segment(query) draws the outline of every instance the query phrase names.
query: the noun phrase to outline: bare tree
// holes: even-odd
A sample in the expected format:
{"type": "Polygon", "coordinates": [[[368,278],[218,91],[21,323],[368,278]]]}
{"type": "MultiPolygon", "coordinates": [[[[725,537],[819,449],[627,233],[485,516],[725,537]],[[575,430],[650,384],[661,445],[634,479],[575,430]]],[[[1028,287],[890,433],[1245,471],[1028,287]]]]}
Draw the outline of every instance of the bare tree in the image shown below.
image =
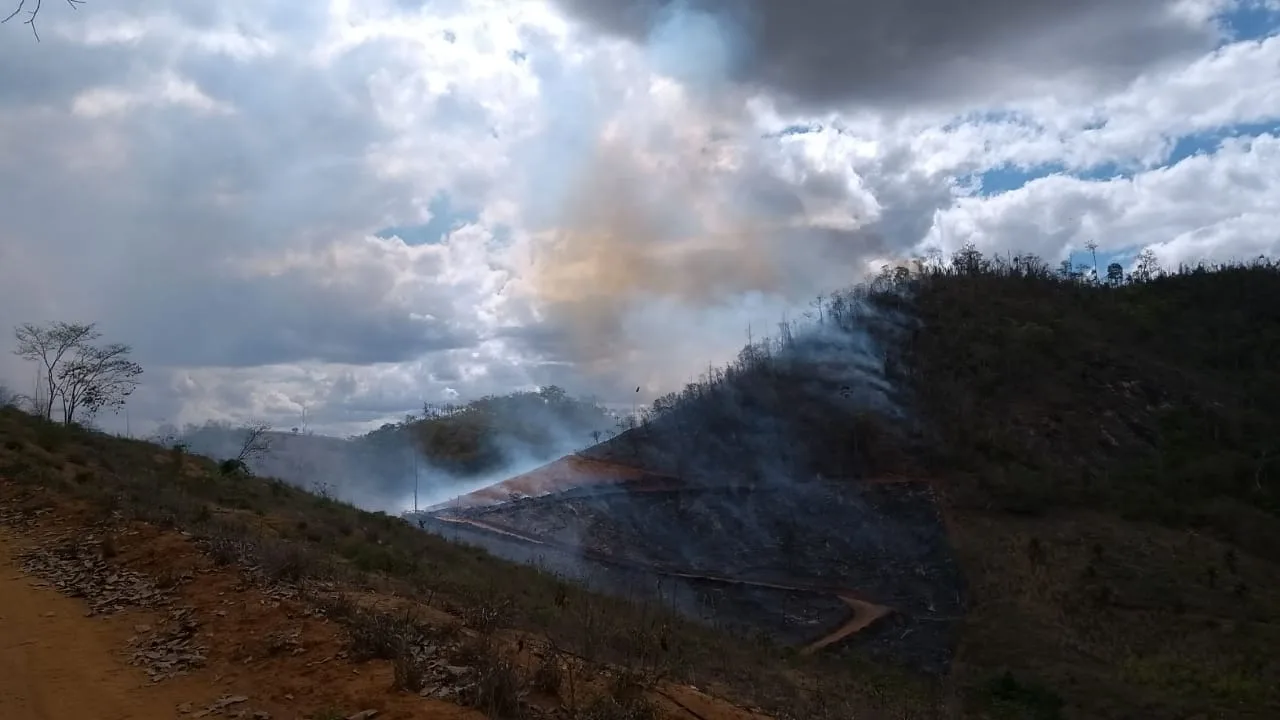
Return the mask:
{"type": "Polygon", "coordinates": [[[246,465],[250,461],[262,458],[272,450],[271,425],[266,423],[253,423],[242,428],[243,436],[241,448],[235,460],[242,465],[246,465]]]}
{"type": "MultiPolygon", "coordinates": [[[[17,0],[16,6],[10,14],[0,21],[0,24],[4,24],[21,15],[25,15],[26,19],[21,22],[29,26],[38,43],[40,39],[36,24],[36,20],[42,8],[42,0],[17,0]]],[[[65,0],[73,10],[77,10],[79,5],[85,4],[85,0],[65,0]]]]}
{"type": "Polygon", "coordinates": [[[271,451],[272,446],[271,425],[259,422],[246,425],[241,429],[242,439],[240,449],[236,457],[227,459],[220,463],[220,470],[225,475],[234,475],[238,474],[251,475],[253,470],[248,466],[250,462],[261,458],[271,451]]]}
{"type": "Polygon", "coordinates": [[[78,410],[82,410],[91,417],[105,408],[118,412],[138,385],[137,379],[143,371],[141,366],[129,359],[130,347],[119,342],[101,347],[85,345],[76,348],[76,354],[70,361],[63,364],[58,373],[58,377],[65,424],[72,424],[78,410]]]}
{"type": "Polygon", "coordinates": [[[1130,274],[1131,278],[1139,282],[1148,282],[1155,279],[1161,275],[1162,271],[1157,257],[1152,249],[1146,247],[1138,256],[1134,267],[1130,274]]]}
{"type": "Polygon", "coordinates": [[[1092,280],[1096,282],[1098,278],[1097,251],[1098,245],[1095,240],[1090,239],[1085,244],[1085,248],[1090,251],[1092,260],[1092,280]]]}
{"type": "Polygon", "coordinates": [[[15,327],[15,335],[18,345],[13,354],[41,365],[41,381],[45,384],[47,393],[40,400],[37,414],[49,420],[53,420],[53,409],[56,401],[61,395],[62,374],[65,366],[75,360],[78,350],[101,336],[94,324],[56,322],[46,326],[39,326],[29,322],[15,327]]]}

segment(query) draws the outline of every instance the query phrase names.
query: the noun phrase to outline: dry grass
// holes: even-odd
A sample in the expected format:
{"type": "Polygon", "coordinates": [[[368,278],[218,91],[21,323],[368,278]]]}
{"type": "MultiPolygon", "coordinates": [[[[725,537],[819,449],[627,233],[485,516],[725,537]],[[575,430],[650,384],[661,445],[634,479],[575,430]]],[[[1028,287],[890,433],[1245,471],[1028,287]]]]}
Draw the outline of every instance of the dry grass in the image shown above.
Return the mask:
{"type": "MultiPolygon", "coordinates": [[[[580,705],[593,699],[589,687],[602,666],[623,668],[651,685],[667,678],[712,689],[737,701],[763,708],[793,706],[797,697],[829,693],[889,701],[919,717],[930,717],[933,700],[928,686],[892,669],[876,669],[864,663],[807,658],[687,622],[660,607],[599,595],[537,569],[500,560],[477,548],[454,544],[381,513],[370,513],[271,479],[222,475],[212,461],[145,443],[44,423],[12,410],[0,410],[0,476],[88,502],[102,518],[138,519],[191,532],[214,563],[240,566],[276,582],[339,581],[353,587],[375,588],[423,603],[462,619],[469,632],[489,637],[516,629],[548,639],[565,659],[561,693],[580,705]],[[68,455],[79,457],[85,464],[68,464],[68,455]]],[[[312,600],[351,630],[353,654],[398,662],[399,683],[412,688],[419,671],[403,652],[413,619],[365,613],[349,593],[315,593],[312,600]]],[[[510,710],[510,698],[526,694],[533,685],[534,667],[516,673],[516,665],[497,642],[473,705],[510,710]]]]}
{"type": "MultiPolygon", "coordinates": [[[[596,718],[646,717],[632,690],[670,679],[699,685],[794,718],[934,716],[1019,717],[1151,718],[1280,716],[1280,455],[1280,315],[1280,275],[1274,265],[1188,273],[1120,288],[1089,287],[969,257],[964,265],[870,294],[877,306],[914,315],[922,324],[894,340],[884,364],[890,379],[904,386],[921,428],[888,430],[861,416],[842,426],[804,404],[804,378],[755,359],[694,386],[674,402],[704,402],[716,384],[760,382],[769,412],[785,413],[812,446],[811,468],[836,477],[874,471],[927,471],[947,500],[946,521],[970,587],[954,673],[942,683],[856,660],[808,657],[692,624],[658,607],[595,595],[558,578],[416,530],[395,518],[368,512],[272,480],[221,474],[213,462],[177,451],[40,422],[10,409],[0,410],[0,475],[88,501],[101,517],[137,518],[197,534],[217,563],[249,565],[267,577],[290,582],[322,577],[392,591],[462,618],[478,645],[458,648],[488,670],[472,703],[491,712],[520,712],[518,699],[531,690],[560,697],[596,718]],[[515,629],[548,640],[540,664],[525,668],[498,638],[515,629]],[[604,666],[627,680],[602,694],[593,682],[604,666]]],[[[396,684],[412,689],[422,670],[405,651],[410,619],[370,619],[349,595],[317,598],[353,629],[353,649],[398,663],[396,684]]],[[[733,417],[723,413],[682,435],[702,445],[733,428],[733,417]]],[[[610,442],[607,452],[641,458],[643,433],[610,442]]]]}

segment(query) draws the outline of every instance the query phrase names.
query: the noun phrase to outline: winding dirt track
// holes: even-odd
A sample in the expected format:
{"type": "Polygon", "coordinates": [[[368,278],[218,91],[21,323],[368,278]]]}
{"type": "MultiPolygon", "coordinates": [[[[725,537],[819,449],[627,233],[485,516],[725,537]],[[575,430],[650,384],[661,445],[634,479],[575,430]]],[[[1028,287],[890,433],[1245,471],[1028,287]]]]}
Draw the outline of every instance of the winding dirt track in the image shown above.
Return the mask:
{"type": "Polygon", "coordinates": [[[806,584],[794,584],[760,581],[691,572],[623,558],[591,549],[525,534],[511,528],[472,519],[445,515],[435,515],[435,521],[456,525],[463,525],[524,543],[580,555],[587,559],[606,564],[656,575],[698,582],[745,587],[752,587],[835,596],[850,607],[854,613],[851,618],[834,630],[805,646],[803,652],[814,653],[855,635],[893,612],[892,608],[875,603],[858,591],[847,588],[806,584]]]}

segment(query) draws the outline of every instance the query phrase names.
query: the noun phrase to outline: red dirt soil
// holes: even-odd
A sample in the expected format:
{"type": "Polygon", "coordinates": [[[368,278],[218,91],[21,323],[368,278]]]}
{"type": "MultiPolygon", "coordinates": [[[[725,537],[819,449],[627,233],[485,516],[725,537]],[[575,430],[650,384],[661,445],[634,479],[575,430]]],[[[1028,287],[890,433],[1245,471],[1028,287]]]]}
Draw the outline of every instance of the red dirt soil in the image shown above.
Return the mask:
{"type": "Polygon", "coordinates": [[[83,605],[50,589],[37,586],[14,565],[10,551],[11,537],[0,533],[0,711],[7,720],[58,720],[76,718],[98,718],[102,720],[173,718],[176,706],[193,698],[213,694],[212,690],[197,687],[187,678],[142,692],[146,679],[140,671],[129,666],[118,653],[130,634],[125,621],[117,617],[107,621],[86,618],[83,605]]]}
{"type": "MultiPolygon", "coordinates": [[[[0,527],[0,719],[11,720],[154,720],[193,717],[219,698],[240,694],[248,699],[231,709],[244,711],[247,719],[262,711],[274,720],[348,716],[366,710],[377,710],[377,720],[483,720],[484,714],[452,704],[395,690],[389,661],[353,663],[344,658],[345,635],[338,623],[313,615],[301,601],[280,598],[243,583],[237,568],[216,567],[185,534],[137,522],[115,531],[113,567],[127,568],[154,577],[189,575],[191,579],[175,588],[175,606],[190,607],[200,622],[198,637],[206,649],[206,665],[180,676],[152,684],[143,669],[130,665],[128,643],[141,626],[162,624],[165,613],[131,609],[114,615],[88,617],[86,602],[62,595],[44,581],[24,573],[17,558],[27,548],[69,532],[87,533],[87,512],[64,503],[38,519],[34,527],[0,527]],[[292,652],[271,652],[270,637],[281,632],[298,632],[299,648],[292,652]]],[[[665,684],[653,692],[665,720],[769,720],[684,685],[665,684]]],[[[361,594],[361,605],[405,609],[409,600],[361,594]]],[[[13,506],[16,495],[26,498],[14,485],[0,478],[0,508],[13,506]]],[[[454,621],[436,609],[413,604],[412,609],[425,622],[454,621]]]]}
{"type": "Polygon", "coordinates": [[[101,618],[86,618],[86,606],[23,574],[12,559],[24,543],[6,528],[0,534],[0,690],[0,712],[5,720],[170,720],[178,715],[178,705],[188,704],[197,712],[224,695],[242,695],[250,698],[236,709],[269,712],[272,718],[304,718],[315,713],[337,711],[342,718],[366,709],[379,709],[379,719],[482,720],[483,714],[448,703],[392,691],[392,672],[387,662],[353,665],[338,658],[343,646],[340,628],[332,622],[305,616],[295,602],[270,599],[255,589],[238,587],[236,573],[214,568],[180,535],[141,526],[119,539],[123,564],[156,572],[178,568],[195,570],[194,580],[180,589],[181,604],[195,607],[208,648],[206,666],[183,676],[152,684],[141,669],[128,665],[126,646],[137,624],[157,625],[160,616],[139,610],[101,618]],[[303,653],[272,655],[265,650],[270,633],[281,630],[301,630],[303,653]]]}

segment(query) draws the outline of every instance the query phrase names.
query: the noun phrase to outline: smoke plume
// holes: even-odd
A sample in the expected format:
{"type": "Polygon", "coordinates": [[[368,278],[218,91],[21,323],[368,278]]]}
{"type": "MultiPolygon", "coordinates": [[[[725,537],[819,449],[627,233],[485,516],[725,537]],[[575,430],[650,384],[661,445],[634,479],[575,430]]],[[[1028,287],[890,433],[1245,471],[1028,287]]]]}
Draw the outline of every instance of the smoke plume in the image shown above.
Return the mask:
{"type": "MultiPolygon", "coordinates": [[[[527,286],[550,329],[560,337],[563,359],[615,387],[641,383],[646,391],[679,387],[695,368],[731,355],[746,342],[747,328],[771,325],[827,288],[843,286],[860,278],[868,261],[885,247],[874,222],[881,212],[870,193],[846,167],[816,168],[788,148],[760,137],[749,115],[746,97],[716,73],[714,62],[699,66],[686,85],[663,81],[634,108],[626,105],[600,117],[584,157],[569,160],[572,168],[549,227],[535,238],[527,286]],[[701,340],[687,357],[672,358],[694,335],[701,340]],[[732,332],[705,330],[710,320],[732,332]],[[658,309],[664,314],[660,328],[652,321],[658,309]]],[[[678,78],[684,78],[681,37],[697,39],[713,33],[714,24],[664,25],[654,48],[678,78]]]]}

